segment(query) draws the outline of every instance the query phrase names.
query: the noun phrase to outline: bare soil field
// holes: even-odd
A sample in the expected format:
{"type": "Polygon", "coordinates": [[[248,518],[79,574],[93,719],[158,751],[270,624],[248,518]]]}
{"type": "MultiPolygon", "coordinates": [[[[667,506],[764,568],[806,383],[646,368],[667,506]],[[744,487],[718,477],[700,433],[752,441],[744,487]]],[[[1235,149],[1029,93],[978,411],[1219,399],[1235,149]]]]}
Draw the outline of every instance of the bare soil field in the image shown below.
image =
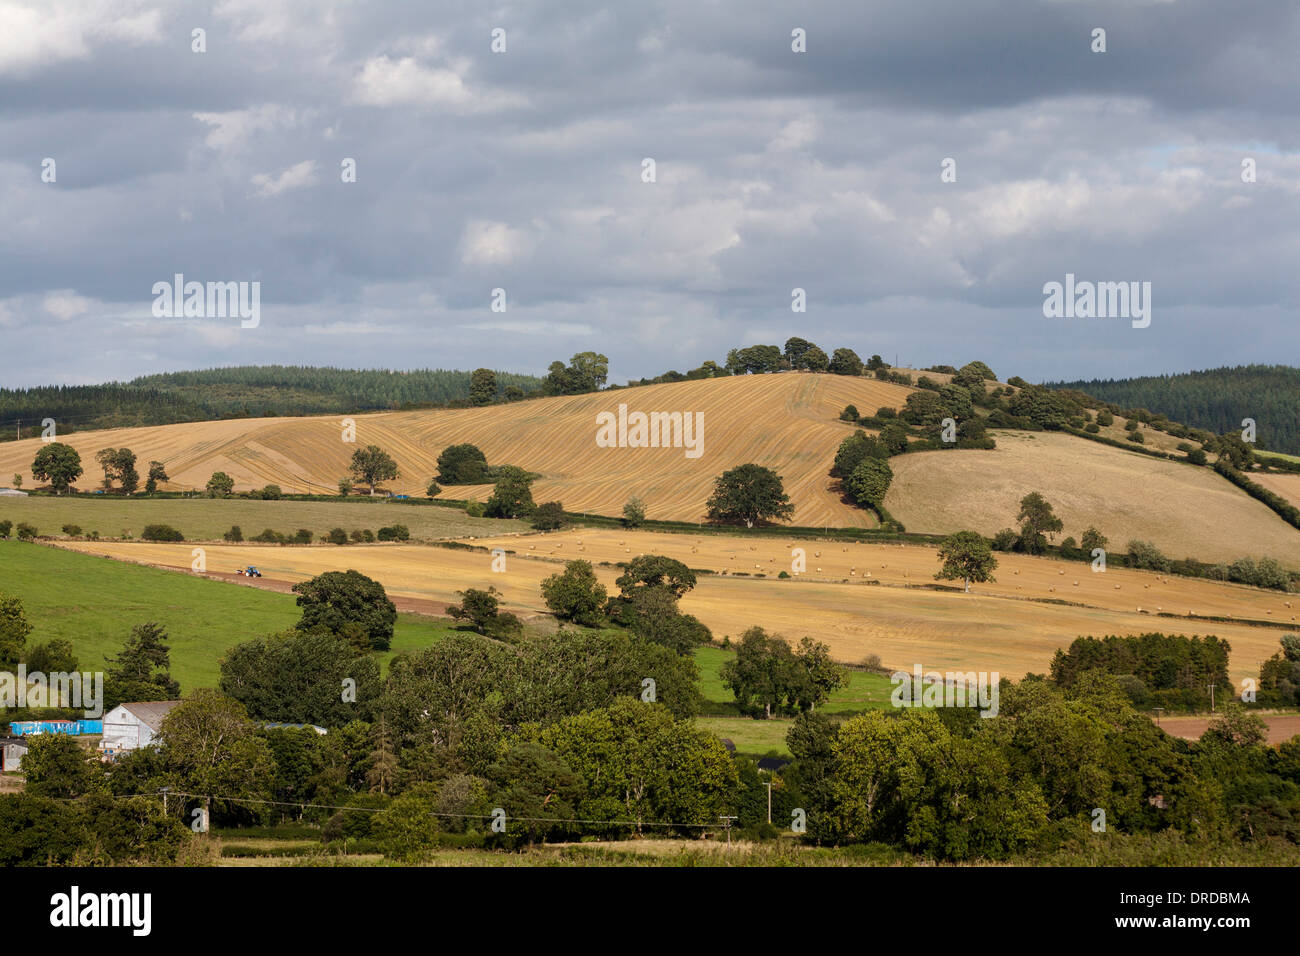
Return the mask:
{"type": "MultiPolygon", "coordinates": [[[[356,444],[342,442],[342,417],[248,419],[74,433],[63,439],[79,451],[86,473],[78,484],[93,489],[102,477],[93,455],[101,448],[129,446],[145,469],[149,460],[163,461],[171,478],[166,490],[202,489],[214,471],[225,471],[239,491],[275,483],[287,492],[335,493],[356,447],[376,443],[396,459],[401,476],[386,486],[394,492],[421,496],[436,473],[436,456],[448,445],[471,441],[483,450],[491,464],[514,464],[543,475],[532,487],[537,502],[560,500],[568,510],[616,516],[633,494],[644,499],[650,519],[702,521],[714,478],[726,469],[753,461],[776,469],[796,507],[795,524],[871,527],[873,515],[840,500],[827,474],[839,442],[850,431],[836,418],[848,403],[865,412],[902,405],[911,389],[870,379],[823,374],[787,373],[723,378],[639,387],[596,394],[541,399],[476,409],[393,412],[355,416],[356,444]],[[684,448],[601,448],[596,445],[597,413],[616,411],[625,402],[629,411],[703,413],[702,455],[687,459],[684,448]]],[[[39,438],[0,445],[0,474],[22,473],[26,488],[36,484],[28,469],[41,443],[39,438]]],[[[443,497],[485,500],[492,491],[487,485],[447,488],[443,497]]]]}
{"type": "MultiPolygon", "coordinates": [[[[1198,739],[1209,726],[1210,718],[1197,716],[1162,717],[1158,725],[1168,734],[1186,739],[1198,739]]],[[[1276,745],[1300,733],[1300,714],[1260,714],[1268,726],[1268,743],[1276,745]]]]}
{"type": "Polygon", "coordinates": [[[883,503],[910,531],[943,533],[966,528],[990,536],[1015,525],[1020,499],[1031,490],[1041,492],[1065,524],[1064,535],[1078,538],[1092,525],[1110,539],[1110,548],[1123,551],[1130,539],[1150,540],[1171,557],[1230,561],[1245,555],[1273,557],[1293,568],[1300,568],[1300,532],[1211,470],[1131,453],[1059,433],[994,430],[997,449],[923,452],[890,459],[895,478],[883,503]]]}
{"type": "MultiPolygon", "coordinates": [[[[1062,562],[1016,556],[1000,569],[998,585],[977,585],[971,594],[913,586],[934,584],[930,577],[938,566],[931,548],[851,544],[834,559],[845,566],[843,577],[832,577],[829,548],[811,540],[807,544],[810,576],[796,580],[759,579],[728,574],[703,575],[681,605],[699,617],[720,640],[758,624],[795,641],[806,635],[827,643],[838,660],[857,663],[873,652],[889,667],[996,671],[1013,678],[1047,671],[1053,653],[1081,635],[1137,634],[1149,631],[1215,635],[1232,642],[1231,674],[1234,680],[1257,675],[1260,662],[1275,653],[1282,630],[1272,627],[1162,617],[1136,609],[1162,607],[1168,612],[1276,619],[1290,597],[1226,584],[1129,571],[1092,575],[1082,563],[1066,570],[1062,562]],[[1055,601],[1063,587],[1073,592],[1076,578],[1080,595],[1062,594],[1077,604],[1043,603],[1026,597],[1055,601]],[[850,561],[860,574],[868,563],[876,586],[848,574],[850,561]]],[[[725,561],[724,548],[744,550],[749,564],[788,562],[791,543],[765,540],[766,552],[749,550],[749,540],[665,535],[586,531],[475,542],[511,551],[504,574],[491,571],[491,553],[414,545],[327,546],[270,548],[212,545],[204,548],[208,570],[221,572],[256,563],[268,582],[296,582],[329,570],[353,568],[382,582],[394,598],[446,604],[458,602],[457,590],[497,586],[506,607],[529,618],[546,611],[539,584],[571,558],[624,560],[638,552],[676,554],[696,569],[725,561]],[[540,546],[549,553],[531,557],[540,546]]],[[[119,559],[175,568],[189,568],[192,545],[71,541],[63,546],[119,559]]],[[[619,569],[597,564],[597,575],[612,593],[619,569]]]]}

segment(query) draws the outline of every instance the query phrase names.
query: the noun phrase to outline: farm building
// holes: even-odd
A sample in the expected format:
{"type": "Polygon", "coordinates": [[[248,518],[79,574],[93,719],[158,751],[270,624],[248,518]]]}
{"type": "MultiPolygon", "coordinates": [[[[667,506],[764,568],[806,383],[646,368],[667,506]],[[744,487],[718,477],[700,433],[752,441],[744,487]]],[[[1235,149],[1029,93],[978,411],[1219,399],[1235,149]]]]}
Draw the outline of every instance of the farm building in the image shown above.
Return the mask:
{"type": "Polygon", "coordinates": [[[4,772],[16,771],[20,769],[21,760],[28,750],[26,741],[20,738],[12,738],[0,738],[0,760],[4,772]]]}
{"type": "Polygon", "coordinates": [[[0,497],[24,497],[28,496],[28,493],[19,490],[8,488],[0,488],[0,497]]]}
{"type": "Polygon", "coordinates": [[[100,720],[33,720],[31,721],[14,721],[9,724],[11,734],[18,736],[25,736],[45,734],[59,734],[76,736],[102,734],[104,723],[100,720]]]}
{"type": "Polygon", "coordinates": [[[103,721],[103,738],[98,746],[102,755],[111,758],[122,753],[151,745],[155,740],[163,719],[180,701],[179,700],[123,703],[106,714],[103,721]]]}

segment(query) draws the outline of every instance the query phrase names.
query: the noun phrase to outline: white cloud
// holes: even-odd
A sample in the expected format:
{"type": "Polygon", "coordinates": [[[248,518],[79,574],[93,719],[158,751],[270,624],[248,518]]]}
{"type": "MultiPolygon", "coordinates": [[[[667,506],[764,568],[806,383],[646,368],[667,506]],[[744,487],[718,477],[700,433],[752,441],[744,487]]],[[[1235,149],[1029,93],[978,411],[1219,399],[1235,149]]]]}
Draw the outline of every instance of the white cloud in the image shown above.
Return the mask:
{"type": "Polygon", "coordinates": [[[159,10],[131,0],[55,0],[51,2],[21,2],[17,0],[0,0],[0,74],[26,72],[34,68],[47,67],[62,61],[88,58],[94,46],[112,42],[123,42],[133,46],[158,43],[161,37],[159,10]]]}
{"type": "Polygon", "coordinates": [[[52,291],[46,294],[42,304],[45,311],[56,318],[64,321],[86,313],[94,304],[94,300],[78,295],[70,289],[52,291]]]}
{"type": "Polygon", "coordinates": [[[367,60],[355,80],[354,102],[366,105],[386,107],[404,105],[413,105],[448,109],[460,113],[486,112],[520,105],[525,101],[516,95],[487,91],[471,91],[465,82],[464,74],[468,72],[468,62],[460,61],[441,67],[423,66],[410,56],[394,60],[385,55],[367,60]]]}
{"type": "Polygon", "coordinates": [[[466,225],[460,241],[461,261],[468,265],[505,265],[530,254],[535,246],[535,240],[527,231],[513,228],[504,223],[481,220],[471,220],[466,225]]]}
{"type": "Polygon", "coordinates": [[[267,197],[276,196],[283,192],[316,184],[316,160],[306,160],[285,169],[277,176],[261,173],[252,176],[252,183],[258,187],[257,195],[267,197]]]}
{"type": "Polygon", "coordinates": [[[298,117],[293,110],[274,104],[269,103],[246,109],[222,112],[195,112],[192,117],[214,128],[205,138],[205,144],[216,151],[242,148],[255,132],[295,126],[298,117]]]}

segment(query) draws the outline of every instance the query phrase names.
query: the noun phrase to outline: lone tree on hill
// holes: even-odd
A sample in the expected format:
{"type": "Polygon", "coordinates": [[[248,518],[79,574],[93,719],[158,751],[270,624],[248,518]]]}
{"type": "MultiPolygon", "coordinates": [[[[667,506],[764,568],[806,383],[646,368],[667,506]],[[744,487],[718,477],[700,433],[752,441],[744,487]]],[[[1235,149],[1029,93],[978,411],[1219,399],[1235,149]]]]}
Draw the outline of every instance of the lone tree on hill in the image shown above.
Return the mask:
{"type": "Polygon", "coordinates": [[[472,444],[465,443],[449,446],[442,451],[437,460],[438,469],[437,481],[450,485],[477,484],[486,482],[489,478],[487,461],[483,452],[472,444]]]}
{"type": "Polygon", "coordinates": [[[781,478],[772,470],[756,464],[746,464],[726,471],[716,479],[713,493],[707,503],[707,514],[710,521],[721,523],[735,523],[741,521],[751,528],[758,522],[769,520],[789,521],[794,514],[794,507],[784,490],[781,478]]]}
{"type": "Polygon", "coordinates": [[[369,486],[369,495],[374,496],[377,482],[397,478],[399,474],[395,461],[377,445],[369,445],[364,448],[357,449],[353,454],[349,470],[355,479],[369,486]]]}
{"type": "Polygon", "coordinates": [[[166,482],[170,480],[163,463],[158,461],[151,461],[148,469],[145,487],[145,492],[151,494],[156,492],[160,482],[166,482]]]}
{"type": "Polygon", "coordinates": [[[962,579],[965,583],[965,592],[969,593],[971,581],[980,583],[995,581],[991,573],[997,566],[997,560],[993,555],[988,541],[975,531],[960,531],[945,539],[940,546],[938,557],[943,563],[941,570],[934,576],[938,580],[962,579]]]}
{"type": "Polygon", "coordinates": [[[563,572],[546,578],[541,585],[542,593],[548,606],[560,620],[567,620],[586,626],[596,626],[603,622],[602,610],[607,600],[607,591],[600,583],[590,562],[583,560],[575,560],[567,563],[563,572]]]}
{"type": "Polygon", "coordinates": [[[206,485],[206,493],[211,498],[228,497],[233,491],[234,481],[228,474],[218,471],[211,476],[206,485]]]}
{"type": "Polygon", "coordinates": [[[495,400],[497,391],[497,382],[495,372],[486,368],[479,368],[472,371],[469,398],[471,404],[477,406],[489,405],[495,400]]]}
{"type": "Polygon", "coordinates": [[[57,495],[65,492],[83,473],[79,454],[72,446],[58,442],[53,442],[41,448],[35,456],[31,469],[33,475],[37,480],[49,481],[57,495]]]}
{"type": "Polygon", "coordinates": [[[646,521],[646,514],[645,505],[639,497],[634,496],[628,500],[623,509],[623,522],[626,527],[633,528],[641,526],[646,521]]]}
{"type": "Polygon", "coordinates": [[[1024,551],[1031,554],[1040,554],[1045,548],[1044,533],[1049,537],[1063,530],[1063,521],[1054,514],[1052,506],[1039,492],[1031,492],[1021,499],[1017,520],[1021,522],[1021,546],[1024,551]]]}
{"type": "Polygon", "coordinates": [[[492,494],[484,505],[484,513],[487,517],[500,518],[515,518],[531,515],[536,508],[531,492],[532,477],[524,470],[515,466],[502,466],[492,494]]]}

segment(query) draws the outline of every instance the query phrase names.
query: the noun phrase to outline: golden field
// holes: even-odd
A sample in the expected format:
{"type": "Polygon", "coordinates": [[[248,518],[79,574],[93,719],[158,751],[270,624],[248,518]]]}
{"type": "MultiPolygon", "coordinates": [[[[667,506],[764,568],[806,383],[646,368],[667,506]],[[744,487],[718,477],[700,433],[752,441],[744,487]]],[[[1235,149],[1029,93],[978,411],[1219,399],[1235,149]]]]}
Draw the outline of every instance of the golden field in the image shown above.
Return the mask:
{"type": "MultiPolygon", "coordinates": [[[[693,567],[726,570],[727,574],[700,575],[698,586],[683,599],[682,609],[699,617],[719,639],[758,624],[796,641],[806,635],[827,643],[838,660],[857,663],[873,652],[889,667],[997,671],[1010,677],[1047,670],[1054,651],[1081,635],[1136,634],[1148,631],[1216,635],[1232,643],[1230,673],[1234,680],[1258,674],[1259,663],[1276,652],[1282,630],[1243,623],[1247,620],[1288,622],[1298,611],[1285,605],[1293,596],[1228,584],[1123,570],[1094,574],[1086,564],[999,554],[998,582],[974,586],[971,594],[915,587],[930,584],[938,563],[934,549],[919,546],[848,544],[738,537],[585,530],[476,540],[474,544],[510,550],[505,573],[493,573],[490,553],[414,545],[280,547],[249,545],[205,545],[207,570],[228,572],[251,563],[257,565],[268,581],[295,582],[329,570],[355,569],[382,582],[391,595],[444,603],[458,601],[456,590],[493,585],[503,592],[503,604],[526,617],[546,612],[539,583],[573,557],[594,561],[599,578],[612,593],[618,568],[598,565],[647,552],[674,556],[693,567]],[[789,568],[791,547],[806,549],[809,573],[796,580],[774,580],[779,570],[789,568]],[[1241,619],[1228,623],[1157,617],[1158,609],[1176,615],[1213,615],[1241,619]],[[769,578],[737,577],[738,563],[769,578]]],[[[188,569],[193,545],[121,542],[71,542],[62,546],[118,559],[188,569]]]]}
{"type": "Polygon", "coordinates": [[[1065,524],[1064,534],[1078,539],[1090,525],[1109,538],[1109,548],[1124,552],[1129,539],[1150,540],[1172,558],[1194,557],[1206,561],[1230,561],[1246,555],[1272,557],[1293,568],[1300,568],[1300,533],[1265,506],[1210,470],[1124,451],[1061,433],[995,430],[997,449],[914,453],[889,459],[895,476],[884,506],[913,532],[945,533],[966,528],[990,536],[1015,524],[1019,501],[1029,490],[1041,492],[1065,524]]]}
{"type": "MultiPolygon", "coordinates": [[[[578,396],[549,398],[477,409],[394,412],[355,416],[356,446],[342,442],[342,417],[248,419],[74,433],[63,439],[79,451],[86,473],[77,484],[86,489],[97,487],[101,474],[93,454],[104,447],[129,447],[136,453],[142,478],[150,460],[163,461],[172,480],[166,489],[201,489],[215,470],[231,475],[238,491],[273,483],[290,493],[335,493],[357,445],[378,444],[396,459],[401,477],[386,486],[396,493],[422,495],[437,471],[436,458],[446,446],[469,441],[482,449],[491,464],[515,464],[543,475],[532,487],[537,502],[560,500],[568,510],[618,516],[629,496],[640,496],[652,519],[701,521],[714,478],[728,468],[755,461],[776,469],[796,507],[795,524],[870,527],[876,522],[868,512],[841,501],[827,474],[839,442],[851,430],[836,418],[849,403],[868,413],[882,406],[901,407],[911,389],[870,379],[820,374],[787,373],[653,385],[578,396]],[[681,448],[598,448],[595,442],[597,413],[616,412],[620,402],[631,410],[703,413],[703,455],[689,460],[681,448]]],[[[41,444],[39,438],[0,445],[0,474],[22,473],[26,486],[35,484],[29,466],[41,444]]],[[[492,491],[487,485],[449,488],[443,496],[484,500],[492,491]]]]}

